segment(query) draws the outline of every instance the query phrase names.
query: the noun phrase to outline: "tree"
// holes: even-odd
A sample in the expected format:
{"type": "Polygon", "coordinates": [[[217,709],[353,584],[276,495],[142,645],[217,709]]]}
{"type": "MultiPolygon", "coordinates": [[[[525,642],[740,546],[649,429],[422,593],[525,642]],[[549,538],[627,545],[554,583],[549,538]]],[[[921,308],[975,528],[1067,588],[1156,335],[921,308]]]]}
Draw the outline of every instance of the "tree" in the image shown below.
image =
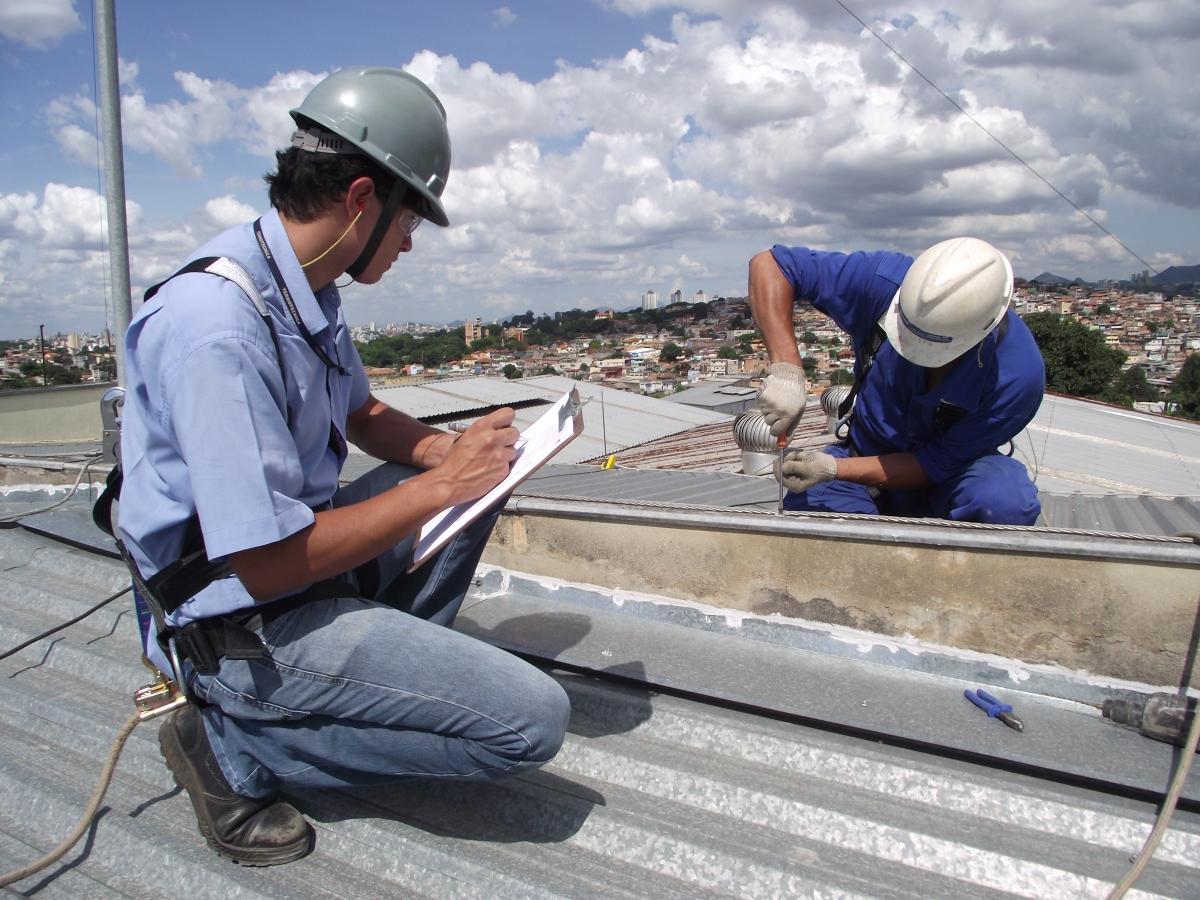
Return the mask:
{"type": "Polygon", "coordinates": [[[1097,315],[1107,316],[1108,315],[1112,315],[1114,311],[1112,307],[1107,303],[1102,303],[1097,306],[1095,311],[1097,315]]]}
{"type": "Polygon", "coordinates": [[[1160,397],[1160,391],[1148,382],[1144,370],[1139,365],[1133,365],[1122,374],[1119,380],[1119,389],[1121,393],[1127,396],[1134,402],[1150,402],[1157,401],[1160,397]]]}
{"type": "Polygon", "coordinates": [[[682,348],[673,342],[667,342],[662,349],[660,356],[661,361],[669,364],[675,362],[684,352],[682,348]]]}
{"type": "Polygon", "coordinates": [[[556,370],[553,366],[547,365],[539,372],[539,375],[556,375],[560,373],[556,370]]]}
{"type": "Polygon", "coordinates": [[[837,385],[852,384],[854,380],[854,376],[851,370],[843,368],[834,369],[830,374],[830,381],[832,385],[837,385]]]}
{"type": "Polygon", "coordinates": [[[1076,396],[1119,403],[1124,399],[1115,383],[1127,356],[1125,352],[1107,346],[1102,333],[1072,319],[1063,318],[1053,313],[1035,313],[1024,318],[1039,347],[1045,364],[1047,389],[1076,396]]]}
{"type": "Polygon", "coordinates": [[[814,357],[810,356],[802,357],[802,365],[806,373],[811,377],[812,373],[816,371],[818,364],[818,360],[814,357]]]}
{"type": "Polygon", "coordinates": [[[808,345],[819,343],[819,339],[815,333],[810,330],[804,333],[802,337],[802,342],[808,345]]]}
{"type": "Polygon", "coordinates": [[[1200,419],[1200,354],[1192,354],[1186,359],[1180,372],[1173,381],[1167,398],[1176,404],[1176,413],[1191,419],[1200,419]]]}
{"type": "Polygon", "coordinates": [[[717,356],[721,359],[738,359],[738,354],[735,348],[730,346],[721,346],[718,350],[717,356]]]}
{"type": "MultiPolygon", "coordinates": [[[[45,386],[80,384],[82,380],[83,372],[78,369],[70,369],[47,361],[45,368],[45,386]]],[[[20,365],[21,372],[25,379],[31,382],[43,374],[41,361],[26,361],[20,365]]]]}
{"type": "Polygon", "coordinates": [[[514,379],[518,379],[522,377],[522,371],[512,364],[510,363],[504,366],[502,370],[504,377],[511,380],[514,379]]]}

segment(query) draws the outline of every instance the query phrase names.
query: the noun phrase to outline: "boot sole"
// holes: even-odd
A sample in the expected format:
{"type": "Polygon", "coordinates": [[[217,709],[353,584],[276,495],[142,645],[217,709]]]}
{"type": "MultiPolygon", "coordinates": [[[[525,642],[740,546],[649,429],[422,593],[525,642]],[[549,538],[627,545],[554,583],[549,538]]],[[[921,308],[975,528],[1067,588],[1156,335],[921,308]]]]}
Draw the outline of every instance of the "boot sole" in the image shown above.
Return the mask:
{"type": "Polygon", "coordinates": [[[191,769],[171,720],[169,727],[159,730],[160,751],[176,783],[187,791],[197,817],[199,829],[209,846],[220,856],[244,867],[264,867],[289,863],[309,853],[315,844],[315,833],[311,825],[307,823],[307,834],[302,840],[276,848],[249,850],[225,844],[216,837],[207,816],[203,811],[203,790],[191,774],[191,769]]]}

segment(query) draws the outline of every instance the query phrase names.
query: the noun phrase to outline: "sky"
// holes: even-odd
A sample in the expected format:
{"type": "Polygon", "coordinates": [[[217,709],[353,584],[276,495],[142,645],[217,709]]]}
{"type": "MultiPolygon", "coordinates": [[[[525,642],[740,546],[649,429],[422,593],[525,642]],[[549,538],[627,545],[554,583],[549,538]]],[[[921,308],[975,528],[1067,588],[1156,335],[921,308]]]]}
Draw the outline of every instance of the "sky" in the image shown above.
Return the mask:
{"type": "MultiPolygon", "coordinates": [[[[323,76],[343,66],[366,64],[402,67],[430,85],[446,107],[454,157],[444,199],[452,226],[424,225],[381,283],[342,291],[349,323],[426,322],[605,306],[629,308],[646,292],[743,296],[748,258],[778,242],[830,250],[891,249],[915,255],[941,239],[967,234],[991,241],[1011,258],[1016,274],[1123,279],[1145,267],[1081,216],[896,57],[833,0],[699,0],[681,4],[650,0],[446,0],[437,4],[373,0],[174,3],[116,0],[132,273],[135,299],[215,234],[268,211],[262,177],[294,128],[288,113],[323,76]]],[[[1200,4],[1163,0],[844,0],[852,11],[1045,178],[1155,267],[1200,263],[1200,4]]],[[[0,146],[0,338],[102,329],[111,300],[96,129],[92,4],[75,0],[0,0],[0,94],[8,136],[0,146]]]]}

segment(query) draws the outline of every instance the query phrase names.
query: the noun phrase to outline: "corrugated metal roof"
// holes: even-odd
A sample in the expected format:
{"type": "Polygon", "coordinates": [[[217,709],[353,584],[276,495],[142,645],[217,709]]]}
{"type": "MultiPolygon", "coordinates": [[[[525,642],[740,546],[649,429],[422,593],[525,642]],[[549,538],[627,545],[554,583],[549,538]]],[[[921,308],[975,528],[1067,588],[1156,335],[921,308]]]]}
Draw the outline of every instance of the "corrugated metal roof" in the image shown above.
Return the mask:
{"type": "Polygon", "coordinates": [[[455,414],[518,402],[544,398],[544,392],[530,388],[524,381],[480,376],[432,381],[420,384],[378,388],[372,390],[376,397],[394,408],[418,418],[455,414]]]}
{"type": "MultiPolygon", "coordinates": [[[[16,887],[40,898],[441,898],[704,898],[735,897],[954,898],[1103,896],[1149,831],[1154,804],[715,706],[637,685],[636,673],[671,664],[672,635],[692,635],[690,628],[656,623],[658,639],[638,649],[596,643],[595,654],[634,679],[625,685],[559,673],[574,707],[569,733],[560,755],[544,769],[511,781],[491,783],[418,782],[365,790],[308,792],[292,798],[316,825],[316,852],[287,866],[256,870],[231,866],[206,850],[190,808],[159,757],[153,723],[133,732],[96,828],[64,862],[16,887]]],[[[64,836],[85,804],[113,734],[131,710],[128,693],[147,678],[139,661],[133,614],[108,610],[0,665],[0,867],[14,867],[40,855],[64,836]]],[[[5,530],[0,538],[0,646],[8,646],[79,611],[127,579],[121,566],[23,533],[5,530]]],[[[459,619],[502,643],[569,631],[575,644],[591,623],[610,637],[600,615],[562,605],[530,617],[487,613],[501,598],[475,594],[459,619]]],[[[1179,812],[1157,858],[1138,885],[1141,897],[1194,897],[1200,866],[1200,816],[1179,812]]],[[[806,653],[708,633],[703,639],[740,656],[739,674],[779,685],[778,653],[806,653]]],[[[962,714],[980,734],[1021,740],[963,703],[962,714]]],[[[870,709],[887,713],[887,696],[874,698],[870,709]]]]}
{"type": "MultiPolygon", "coordinates": [[[[666,436],[617,453],[617,465],[637,469],[665,469],[741,473],[743,469],[741,451],[734,438],[732,428],[734,416],[722,421],[666,436]]],[[[819,449],[834,441],[833,435],[826,434],[827,419],[817,398],[813,398],[793,434],[795,444],[804,449],[819,449]]],[[[597,464],[602,463],[606,457],[600,456],[587,461],[597,464]]]]}
{"type": "Polygon", "coordinates": [[[1200,423],[1065,397],[1047,395],[1031,425],[1016,440],[1016,455],[1036,474],[1039,487],[1057,492],[1137,494],[1148,491],[1164,497],[1200,495],[1200,423]]]}
{"type": "MultiPolygon", "coordinates": [[[[732,421],[732,417],[706,410],[666,403],[662,400],[586,382],[578,382],[562,376],[541,376],[511,381],[484,377],[436,383],[454,385],[460,394],[478,390],[477,396],[489,399],[489,405],[500,405],[526,399],[544,399],[553,403],[572,388],[578,389],[581,397],[590,401],[584,410],[585,431],[554,458],[557,463],[570,464],[597,457],[702,425],[732,421]],[[477,382],[490,382],[485,387],[478,387],[477,382]],[[511,386],[512,393],[504,393],[511,386]]],[[[530,407],[516,411],[517,427],[525,429],[544,413],[543,407],[530,407]]],[[[410,390],[410,387],[392,388],[393,394],[380,393],[380,399],[402,410],[396,391],[410,390]]],[[[448,408],[421,414],[443,415],[456,410],[448,408]]],[[[464,414],[462,421],[471,421],[472,416],[464,414]]]]}
{"type": "Polygon", "coordinates": [[[756,389],[747,387],[737,387],[736,382],[745,379],[735,378],[726,378],[696,383],[684,391],[670,395],[664,398],[670,402],[699,407],[729,414],[734,414],[757,406],[756,389]]]}

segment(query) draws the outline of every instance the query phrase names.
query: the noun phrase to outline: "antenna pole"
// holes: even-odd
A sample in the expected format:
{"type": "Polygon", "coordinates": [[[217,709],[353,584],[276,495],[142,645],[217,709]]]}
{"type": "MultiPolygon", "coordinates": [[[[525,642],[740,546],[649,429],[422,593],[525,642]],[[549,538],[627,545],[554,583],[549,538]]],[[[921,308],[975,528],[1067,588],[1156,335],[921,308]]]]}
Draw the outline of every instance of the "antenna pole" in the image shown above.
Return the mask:
{"type": "Polygon", "coordinates": [[[131,295],[120,101],[119,75],[115,20],[114,0],[94,0],[94,25],[98,51],[97,55],[101,121],[101,139],[103,151],[110,265],[112,276],[114,315],[114,346],[117,382],[122,386],[126,384],[124,339],[131,317],[131,295]]]}

